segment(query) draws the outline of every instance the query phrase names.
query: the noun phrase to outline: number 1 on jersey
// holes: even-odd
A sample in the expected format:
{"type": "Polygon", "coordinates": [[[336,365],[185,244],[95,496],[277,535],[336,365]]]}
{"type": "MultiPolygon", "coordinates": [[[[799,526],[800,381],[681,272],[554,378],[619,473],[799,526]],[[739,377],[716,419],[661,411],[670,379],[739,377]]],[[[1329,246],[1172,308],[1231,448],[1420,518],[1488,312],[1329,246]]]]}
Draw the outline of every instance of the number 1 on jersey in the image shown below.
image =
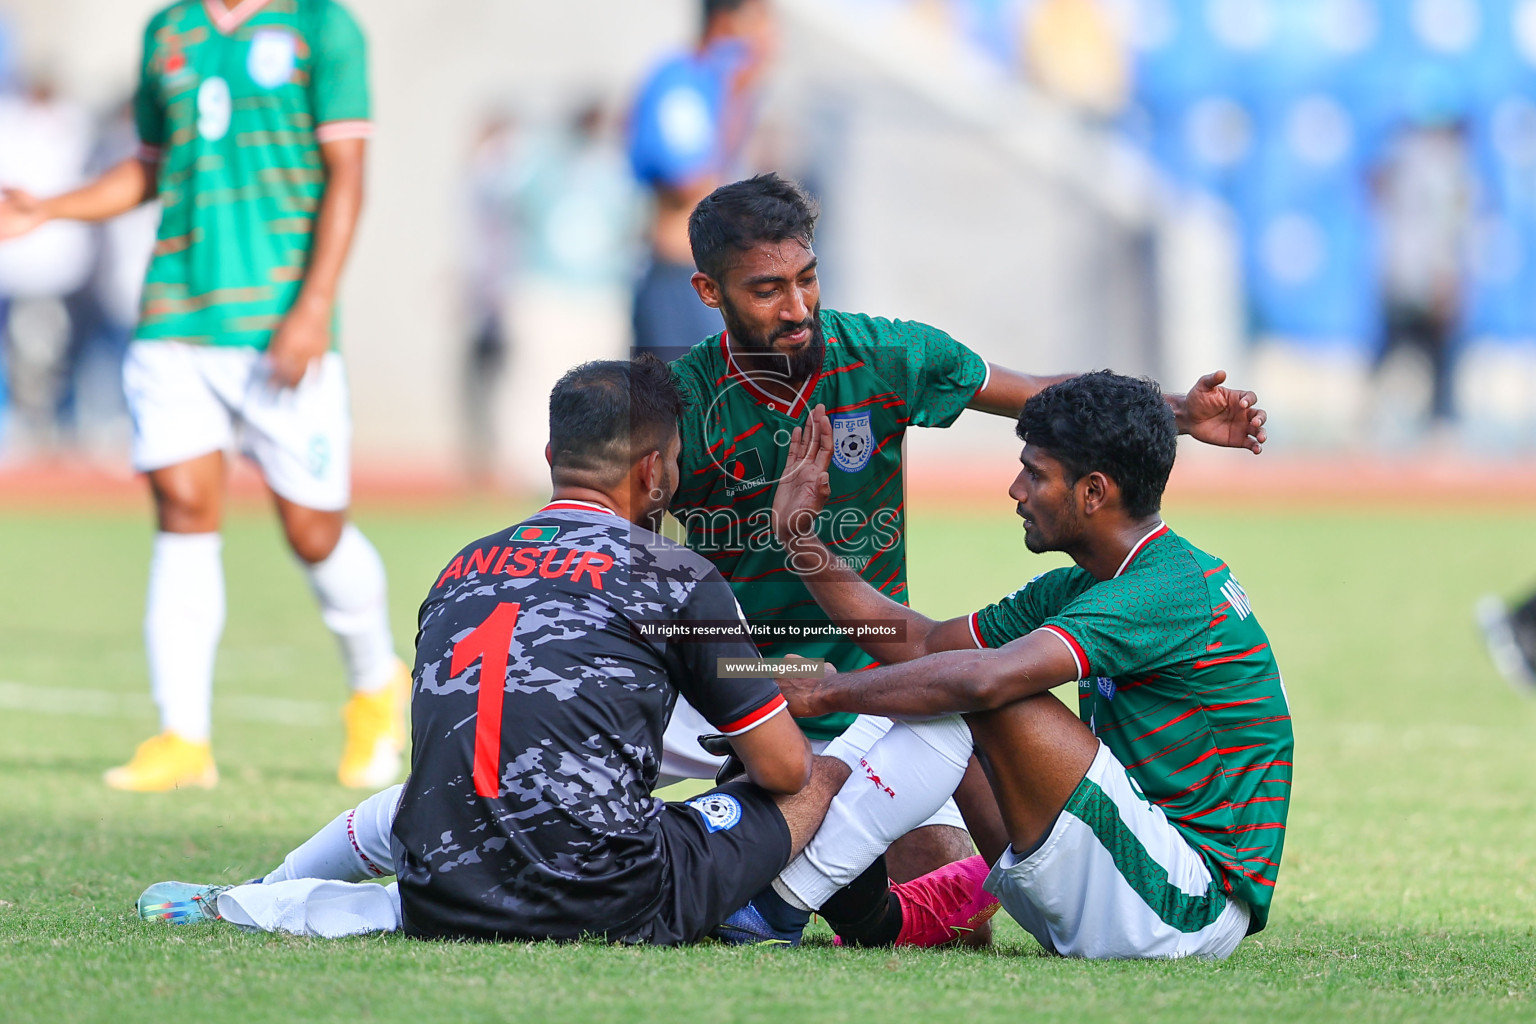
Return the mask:
{"type": "Polygon", "coordinates": [[[510,645],[520,611],[520,603],[502,603],[497,606],[483,623],[454,645],[449,677],[457,677],[479,658],[481,662],[478,691],[477,719],[473,763],[473,780],[477,796],[494,798],[499,795],[499,770],[503,700],[510,645]]]}

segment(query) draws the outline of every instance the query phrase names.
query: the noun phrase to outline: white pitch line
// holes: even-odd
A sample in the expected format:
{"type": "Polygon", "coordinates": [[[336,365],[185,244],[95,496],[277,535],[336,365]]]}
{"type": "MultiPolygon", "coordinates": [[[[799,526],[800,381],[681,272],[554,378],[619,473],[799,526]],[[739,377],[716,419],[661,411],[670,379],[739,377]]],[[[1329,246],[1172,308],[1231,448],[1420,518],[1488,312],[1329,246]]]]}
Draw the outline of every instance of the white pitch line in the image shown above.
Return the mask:
{"type": "MultiPolygon", "coordinates": [[[[0,681],[0,709],[79,717],[122,718],[155,718],[157,711],[149,695],[133,695],[114,692],[60,687],[43,687],[0,681]]],[[[338,715],[340,704],[332,702],[253,697],[230,697],[214,700],[214,716],[223,719],[293,725],[327,723],[338,715]]]]}

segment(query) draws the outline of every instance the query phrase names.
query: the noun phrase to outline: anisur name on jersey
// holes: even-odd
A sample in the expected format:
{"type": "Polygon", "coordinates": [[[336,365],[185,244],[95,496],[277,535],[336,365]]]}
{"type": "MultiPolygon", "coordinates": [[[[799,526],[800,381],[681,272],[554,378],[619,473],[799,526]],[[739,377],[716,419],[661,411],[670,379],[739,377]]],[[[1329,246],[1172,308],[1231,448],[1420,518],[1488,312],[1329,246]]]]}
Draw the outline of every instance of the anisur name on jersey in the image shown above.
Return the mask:
{"type": "Polygon", "coordinates": [[[552,579],[567,575],[575,582],[580,582],[584,573],[593,589],[603,590],[602,575],[614,566],[614,559],[605,553],[568,549],[535,547],[491,546],[489,550],[477,549],[466,556],[460,555],[445,569],[433,589],[441,588],[447,581],[470,575],[505,575],[511,577],[527,577],[537,572],[540,577],[552,579]]]}

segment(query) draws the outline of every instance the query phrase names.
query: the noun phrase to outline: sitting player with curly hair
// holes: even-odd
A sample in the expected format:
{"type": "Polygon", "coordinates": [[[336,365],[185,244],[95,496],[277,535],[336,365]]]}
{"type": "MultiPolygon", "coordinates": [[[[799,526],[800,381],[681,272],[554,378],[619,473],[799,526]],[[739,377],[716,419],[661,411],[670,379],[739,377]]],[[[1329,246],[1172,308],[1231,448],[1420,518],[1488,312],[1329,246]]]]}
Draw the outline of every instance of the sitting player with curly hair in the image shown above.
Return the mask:
{"type": "Polygon", "coordinates": [[[1043,574],[1007,597],[968,616],[938,623],[880,594],[830,552],[810,526],[827,498],[833,433],[821,409],[792,439],[790,467],[775,496],[775,525],[796,570],[829,616],[839,621],[898,620],[906,625],[903,639],[862,644],[883,668],[779,681],[796,716],[848,712],[896,717],[898,723],[859,760],[812,841],[765,892],[726,923],[735,931],[792,943],[816,908],[847,943],[932,945],[975,925],[997,907],[988,892],[1047,949],[1062,955],[1095,958],[1225,957],[1267,920],[1283,848],[1294,743],[1287,700],[1270,643],[1229,566],[1176,535],[1160,520],[1160,500],[1177,452],[1175,419],[1153,383],[1100,372],[1052,385],[1029,400],[1018,421],[1022,467],[1010,489],[1031,552],[1066,551],[1076,565],[1043,574]],[[887,884],[881,853],[953,793],[974,751],[984,766],[997,805],[991,828],[971,827],[983,855],[896,887],[887,884]],[[1076,715],[1049,691],[1069,681],[1079,684],[1076,715]]]}

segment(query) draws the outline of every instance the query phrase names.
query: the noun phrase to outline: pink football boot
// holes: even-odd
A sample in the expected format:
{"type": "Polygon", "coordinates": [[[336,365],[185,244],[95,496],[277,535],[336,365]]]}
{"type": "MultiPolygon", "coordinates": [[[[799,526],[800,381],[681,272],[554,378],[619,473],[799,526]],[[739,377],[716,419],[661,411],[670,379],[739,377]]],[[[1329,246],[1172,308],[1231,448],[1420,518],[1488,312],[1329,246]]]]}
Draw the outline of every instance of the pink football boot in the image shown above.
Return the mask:
{"type": "Polygon", "coordinates": [[[1000,905],[996,897],[982,888],[990,869],[982,856],[977,855],[947,865],[911,881],[891,885],[901,904],[903,924],[895,946],[933,947],[953,942],[976,930],[996,913],[1000,905]]]}

